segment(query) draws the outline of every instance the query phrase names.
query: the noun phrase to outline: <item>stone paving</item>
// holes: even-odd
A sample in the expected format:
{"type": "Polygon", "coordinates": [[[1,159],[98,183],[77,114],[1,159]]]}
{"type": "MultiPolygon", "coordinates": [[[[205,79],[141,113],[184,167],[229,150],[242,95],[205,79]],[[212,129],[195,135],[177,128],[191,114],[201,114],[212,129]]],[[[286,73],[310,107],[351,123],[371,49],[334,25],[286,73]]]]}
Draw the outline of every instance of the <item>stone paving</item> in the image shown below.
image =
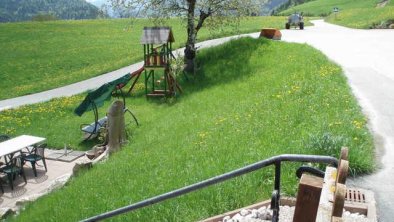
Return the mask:
{"type": "MultiPolygon", "coordinates": [[[[14,190],[11,190],[10,186],[7,183],[3,182],[4,193],[0,197],[0,215],[2,215],[10,209],[14,211],[17,210],[20,205],[27,201],[33,201],[39,197],[53,190],[61,187],[69,179],[73,172],[73,168],[76,162],[80,158],[78,158],[71,162],[58,161],[47,159],[46,162],[48,171],[46,172],[41,160],[38,162],[37,169],[37,177],[34,176],[30,163],[26,163],[24,166],[24,171],[26,176],[27,182],[26,184],[21,176],[17,176],[16,180],[14,182],[14,190]]],[[[6,176],[2,181],[7,181],[6,176]]]]}

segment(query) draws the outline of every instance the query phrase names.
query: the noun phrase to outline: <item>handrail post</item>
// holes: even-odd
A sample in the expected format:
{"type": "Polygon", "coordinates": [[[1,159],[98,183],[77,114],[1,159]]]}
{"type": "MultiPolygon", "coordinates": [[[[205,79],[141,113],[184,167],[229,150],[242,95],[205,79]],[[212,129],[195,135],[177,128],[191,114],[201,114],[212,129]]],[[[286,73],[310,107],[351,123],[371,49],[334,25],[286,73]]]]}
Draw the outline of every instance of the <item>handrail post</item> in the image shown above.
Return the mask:
{"type": "Polygon", "coordinates": [[[279,210],[280,202],[280,188],[281,170],[281,162],[282,161],[278,160],[274,162],[275,168],[275,174],[274,191],[272,197],[271,204],[271,208],[273,212],[272,221],[275,222],[279,221],[279,210]]]}
{"type": "Polygon", "coordinates": [[[279,191],[277,192],[280,192],[280,186],[281,170],[281,161],[276,161],[275,164],[275,180],[274,189],[279,191]]]}

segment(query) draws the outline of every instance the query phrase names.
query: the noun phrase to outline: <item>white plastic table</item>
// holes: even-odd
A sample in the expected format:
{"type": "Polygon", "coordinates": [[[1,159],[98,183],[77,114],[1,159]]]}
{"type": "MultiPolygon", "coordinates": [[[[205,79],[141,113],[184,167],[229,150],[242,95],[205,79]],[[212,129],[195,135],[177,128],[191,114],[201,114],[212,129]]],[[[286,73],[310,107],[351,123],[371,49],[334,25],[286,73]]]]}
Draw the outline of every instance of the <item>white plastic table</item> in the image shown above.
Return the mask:
{"type": "Polygon", "coordinates": [[[13,153],[17,152],[25,148],[41,143],[46,140],[45,138],[27,135],[22,135],[5,141],[0,143],[0,156],[4,156],[13,153]]]}

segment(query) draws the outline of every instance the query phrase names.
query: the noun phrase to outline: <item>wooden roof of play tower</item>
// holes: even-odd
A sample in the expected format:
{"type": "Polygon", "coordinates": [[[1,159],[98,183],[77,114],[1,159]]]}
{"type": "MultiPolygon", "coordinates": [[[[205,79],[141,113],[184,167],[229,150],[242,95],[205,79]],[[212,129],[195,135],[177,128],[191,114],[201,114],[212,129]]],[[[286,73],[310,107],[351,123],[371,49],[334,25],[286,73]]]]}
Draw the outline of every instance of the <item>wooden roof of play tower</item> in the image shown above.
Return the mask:
{"type": "Polygon", "coordinates": [[[172,31],[170,27],[144,27],[141,39],[141,44],[162,44],[170,42],[174,42],[174,39],[172,31]]]}

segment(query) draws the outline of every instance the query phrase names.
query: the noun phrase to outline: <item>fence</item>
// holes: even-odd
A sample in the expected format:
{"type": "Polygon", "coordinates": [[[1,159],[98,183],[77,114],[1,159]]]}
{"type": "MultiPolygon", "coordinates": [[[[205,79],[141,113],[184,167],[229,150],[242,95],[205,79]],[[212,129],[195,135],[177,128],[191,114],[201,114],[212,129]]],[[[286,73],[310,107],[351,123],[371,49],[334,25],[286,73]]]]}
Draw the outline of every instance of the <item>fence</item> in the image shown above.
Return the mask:
{"type": "MultiPolygon", "coordinates": [[[[338,161],[336,158],[328,156],[310,155],[305,155],[285,154],[283,155],[275,156],[249,165],[244,167],[197,183],[175,190],[126,206],[114,210],[82,220],[84,222],[90,222],[102,220],[108,218],[155,204],[165,200],[177,197],[215,184],[249,173],[268,166],[275,165],[275,170],[274,190],[273,192],[271,202],[271,208],[273,211],[273,216],[272,221],[278,221],[279,215],[280,184],[281,166],[281,162],[299,162],[320,163],[331,164],[337,167],[338,161]]],[[[304,171],[308,171],[304,166],[304,171]]]]}

